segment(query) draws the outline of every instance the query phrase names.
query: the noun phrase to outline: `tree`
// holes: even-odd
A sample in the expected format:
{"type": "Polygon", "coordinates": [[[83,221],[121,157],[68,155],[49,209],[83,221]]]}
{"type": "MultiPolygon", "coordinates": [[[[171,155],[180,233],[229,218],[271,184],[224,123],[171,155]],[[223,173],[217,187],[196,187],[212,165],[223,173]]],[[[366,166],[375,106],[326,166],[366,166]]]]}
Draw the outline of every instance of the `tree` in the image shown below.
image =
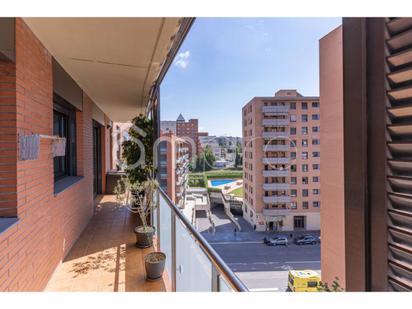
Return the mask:
{"type": "Polygon", "coordinates": [[[237,166],[241,166],[243,165],[243,161],[242,152],[240,145],[237,145],[235,151],[235,168],[239,167],[237,166]]]}
{"type": "Polygon", "coordinates": [[[206,146],[204,150],[197,156],[195,158],[196,166],[193,170],[197,172],[208,171],[212,169],[215,161],[216,161],[216,159],[210,147],[206,146]]]}

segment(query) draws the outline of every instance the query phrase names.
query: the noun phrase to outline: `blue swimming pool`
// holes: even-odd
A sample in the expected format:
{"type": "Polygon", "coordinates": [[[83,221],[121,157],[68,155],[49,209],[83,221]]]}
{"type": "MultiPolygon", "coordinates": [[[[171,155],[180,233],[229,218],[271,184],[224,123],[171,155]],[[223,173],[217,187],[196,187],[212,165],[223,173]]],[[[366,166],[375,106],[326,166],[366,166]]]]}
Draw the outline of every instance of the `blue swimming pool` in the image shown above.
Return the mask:
{"type": "Polygon", "coordinates": [[[235,181],[237,180],[231,179],[213,179],[215,180],[211,180],[211,184],[213,187],[223,185],[234,182],[235,181]]]}

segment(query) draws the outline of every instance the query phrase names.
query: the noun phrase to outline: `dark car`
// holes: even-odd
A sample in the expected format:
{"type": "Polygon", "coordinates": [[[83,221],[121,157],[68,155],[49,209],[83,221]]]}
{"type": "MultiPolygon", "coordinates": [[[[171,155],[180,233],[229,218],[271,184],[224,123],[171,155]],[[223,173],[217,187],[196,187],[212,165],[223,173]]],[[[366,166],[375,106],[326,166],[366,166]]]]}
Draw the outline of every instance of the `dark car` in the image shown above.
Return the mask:
{"type": "Polygon", "coordinates": [[[313,245],[317,243],[318,242],[316,238],[310,235],[304,235],[299,237],[294,240],[294,243],[298,245],[304,245],[311,244],[313,245]]]}

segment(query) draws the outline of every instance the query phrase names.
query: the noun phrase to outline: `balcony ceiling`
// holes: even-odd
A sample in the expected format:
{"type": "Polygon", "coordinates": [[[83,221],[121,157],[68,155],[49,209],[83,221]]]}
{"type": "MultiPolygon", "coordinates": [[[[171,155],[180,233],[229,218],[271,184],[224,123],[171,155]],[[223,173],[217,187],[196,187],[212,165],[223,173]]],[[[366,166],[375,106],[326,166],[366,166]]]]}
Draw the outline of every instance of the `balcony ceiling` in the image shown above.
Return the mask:
{"type": "Polygon", "coordinates": [[[148,99],[150,90],[160,71],[162,65],[172,44],[173,39],[179,28],[180,18],[24,18],[25,21],[40,40],[62,66],[79,85],[108,116],[113,121],[124,122],[129,120],[145,109],[148,99]]]}

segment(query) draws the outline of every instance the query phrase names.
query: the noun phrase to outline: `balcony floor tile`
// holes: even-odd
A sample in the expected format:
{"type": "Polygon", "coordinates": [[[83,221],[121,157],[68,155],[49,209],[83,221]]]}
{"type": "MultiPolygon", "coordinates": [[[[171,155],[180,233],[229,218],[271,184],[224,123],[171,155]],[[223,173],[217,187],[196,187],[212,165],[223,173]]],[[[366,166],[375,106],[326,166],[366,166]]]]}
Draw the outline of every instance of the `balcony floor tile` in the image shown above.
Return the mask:
{"type": "Polygon", "coordinates": [[[59,265],[47,286],[45,291],[97,291],[108,292],[135,291],[148,292],[171,291],[170,282],[167,273],[158,281],[150,282],[145,280],[144,256],[155,249],[139,249],[134,246],[135,238],[133,230],[138,218],[124,207],[119,207],[115,202],[115,197],[110,195],[96,197],[95,214],[63,262],[59,265]]]}

